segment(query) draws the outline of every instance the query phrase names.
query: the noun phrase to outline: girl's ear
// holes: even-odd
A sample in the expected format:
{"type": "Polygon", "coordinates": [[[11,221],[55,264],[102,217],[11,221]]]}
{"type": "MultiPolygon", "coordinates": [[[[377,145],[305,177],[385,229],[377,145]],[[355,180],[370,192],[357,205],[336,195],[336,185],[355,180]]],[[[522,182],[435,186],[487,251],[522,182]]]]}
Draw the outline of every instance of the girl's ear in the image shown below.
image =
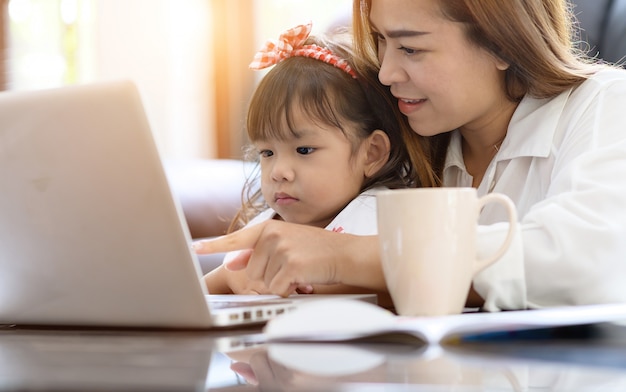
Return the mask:
{"type": "Polygon", "coordinates": [[[389,158],[390,150],[390,141],[388,135],[381,130],[375,130],[364,142],[362,147],[365,151],[364,173],[365,177],[372,177],[386,164],[389,158]]]}

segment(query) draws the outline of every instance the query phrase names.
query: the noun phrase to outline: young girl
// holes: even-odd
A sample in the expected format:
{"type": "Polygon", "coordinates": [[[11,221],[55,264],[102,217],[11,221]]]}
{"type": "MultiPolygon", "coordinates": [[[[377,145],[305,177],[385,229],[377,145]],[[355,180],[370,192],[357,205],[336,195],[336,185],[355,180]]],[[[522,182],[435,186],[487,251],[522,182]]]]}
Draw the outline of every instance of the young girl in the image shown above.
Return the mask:
{"type": "MultiPolygon", "coordinates": [[[[294,27],[283,34],[278,42],[270,42],[256,56],[250,68],[258,69],[273,66],[260,83],[251,99],[247,119],[247,132],[260,167],[260,190],[256,178],[249,181],[244,190],[246,199],[230,231],[272,219],[322,228],[336,232],[360,235],[374,235],[377,231],[374,193],[381,188],[395,188],[413,186],[416,178],[401,140],[401,130],[388,95],[377,81],[375,70],[369,75],[357,75],[351,66],[350,42],[342,42],[337,35],[334,40],[309,37],[311,24],[294,27]]],[[[223,266],[205,275],[205,281],[211,293],[268,292],[263,284],[254,284],[242,273],[229,272],[223,266]]],[[[327,292],[357,292],[354,288],[334,286],[325,288],[327,292]]],[[[226,256],[226,262],[237,255],[232,253],[226,256]]],[[[311,291],[311,287],[302,287],[303,291],[311,291]]],[[[407,135],[413,134],[406,128],[407,135]]]]}

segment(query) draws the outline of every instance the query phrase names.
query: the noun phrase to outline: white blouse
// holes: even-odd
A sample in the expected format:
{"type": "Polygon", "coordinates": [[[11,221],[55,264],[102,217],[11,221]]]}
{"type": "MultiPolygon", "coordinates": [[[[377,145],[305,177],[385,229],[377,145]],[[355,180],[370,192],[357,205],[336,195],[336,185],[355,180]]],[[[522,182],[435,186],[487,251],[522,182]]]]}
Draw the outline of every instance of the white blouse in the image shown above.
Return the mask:
{"type": "MultiPolygon", "coordinates": [[[[508,195],[516,204],[520,221],[520,232],[507,254],[497,262],[479,273],[474,280],[474,288],[485,300],[485,310],[513,309],[626,301],[626,70],[607,69],[601,71],[578,87],[550,99],[524,98],[513,115],[505,140],[487,170],[478,190],[479,196],[494,191],[508,195]]],[[[486,255],[498,248],[507,231],[506,212],[498,205],[488,205],[481,214],[478,241],[479,255],[486,255]]],[[[460,133],[454,131],[444,171],[444,186],[470,187],[473,179],[467,172],[462,158],[460,133]]]]}

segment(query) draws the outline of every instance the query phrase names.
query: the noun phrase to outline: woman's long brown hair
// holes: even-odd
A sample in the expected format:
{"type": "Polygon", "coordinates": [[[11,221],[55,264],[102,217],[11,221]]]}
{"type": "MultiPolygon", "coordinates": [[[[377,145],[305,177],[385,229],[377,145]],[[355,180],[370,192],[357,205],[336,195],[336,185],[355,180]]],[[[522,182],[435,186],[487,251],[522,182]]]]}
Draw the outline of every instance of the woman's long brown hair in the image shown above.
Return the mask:
{"type": "MultiPolygon", "coordinates": [[[[575,17],[567,0],[439,0],[441,14],[450,20],[465,24],[468,39],[478,46],[484,48],[509,64],[505,77],[507,98],[517,103],[527,94],[539,98],[549,98],[577,86],[597,71],[600,65],[574,45],[574,41],[578,36],[575,17]]],[[[353,29],[356,58],[361,60],[356,65],[357,69],[380,67],[377,50],[377,42],[372,36],[369,21],[372,0],[353,0],[353,29]]],[[[450,132],[415,142],[411,141],[414,136],[406,135],[407,147],[415,167],[422,167],[427,164],[423,159],[427,156],[437,179],[442,175],[450,132]]]]}

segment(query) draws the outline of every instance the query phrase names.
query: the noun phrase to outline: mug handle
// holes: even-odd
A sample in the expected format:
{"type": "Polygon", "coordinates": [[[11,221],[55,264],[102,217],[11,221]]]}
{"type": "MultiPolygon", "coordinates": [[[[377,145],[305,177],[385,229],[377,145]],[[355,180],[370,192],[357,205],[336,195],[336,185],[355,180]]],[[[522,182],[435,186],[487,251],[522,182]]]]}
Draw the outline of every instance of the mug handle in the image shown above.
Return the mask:
{"type": "Polygon", "coordinates": [[[478,205],[479,211],[487,204],[491,202],[497,202],[504,206],[507,210],[509,222],[509,228],[507,236],[499,249],[492,255],[482,260],[477,260],[474,270],[474,274],[485,268],[496,261],[503,256],[508,249],[514,237],[517,226],[518,225],[516,208],[512,200],[507,195],[496,193],[490,193],[478,199],[478,205]]]}

